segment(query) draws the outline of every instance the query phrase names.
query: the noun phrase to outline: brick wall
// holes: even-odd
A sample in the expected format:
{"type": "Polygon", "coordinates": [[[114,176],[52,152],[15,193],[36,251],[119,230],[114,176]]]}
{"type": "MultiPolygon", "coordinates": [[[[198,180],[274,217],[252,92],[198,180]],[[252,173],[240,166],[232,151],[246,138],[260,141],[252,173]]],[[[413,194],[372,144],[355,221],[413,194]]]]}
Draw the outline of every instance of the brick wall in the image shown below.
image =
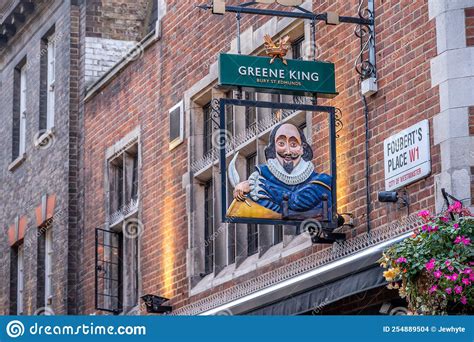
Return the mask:
{"type": "Polygon", "coordinates": [[[466,45],[469,46],[474,46],[474,7],[470,7],[472,8],[466,8],[465,10],[465,14],[466,20],[465,18],[466,32],[466,45]]]}
{"type": "Polygon", "coordinates": [[[148,23],[151,19],[151,14],[153,10],[152,0],[140,0],[136,1],[118,0],[91,0],[87,2],[86,36],[122,40],[132,40],[139,41],[145,34],[148,27],[148,23]]]}
{"type": "MultiPolygon", "coordinates": [[[[94,228],[105,224],[104,154],[106,148],[112,145],[136,126],[140,125],[143,151],[141,219],[145,227],[142,246],[141,271],[143,275],[142,293],[152,293],[171,298],[172,305],[177,308],[230,286],[229,282],[190,298],[186,270],[186,250],[188,246],[188,220],[185,207],[186,195],[182,187],[182,177],[187,171],[187,142],[168,152],[168,109],[181,100],[185,91],[209,73],[209,65],[216,60],[218,52],[229,50],[231,41],[235,35],[235,20],[233,15],[213,16],[208,12],[195,9],[193,2],[167,1],[167,13],[162,22],[162,40],[150,47],[141,58],[133,62],[86,104],[85,119],[85,167],[87,179],[85,194],[88,199],[85,210],[84,293],[84,314],[94,313],[94,258],[94,228]]],[[[383,140],[398,131],[424,119],[430,119],[439,111],[437,87],[431,89],[430,72],[430,59],[436,55],[435,23],[428,20],[428,6],[424,1],[408,2],[385,1],[376,3],[377,21],[377,49],[379,92],[375,97],[369,98],[371,206],[371,222],[374,229],[407,215],[407,209],[397,209],[396,205],[377,203],[377,192],[384,189],[383,140]]],[[[353,67],[359,48],[359,41],[353,34],[354,26],[344,24],[334,27],[318,23],[318,35],[319,58],[336,63],[336,82],[340,94],[334,100],[321,100],[320,104],[334,105],[342,110],[344,127],[337,142],[338,156],[338,211],[354,213],[357,225],[351,234],[359,234],[366,230],[365,222],[364,115],[358,87],[358,76],[353,67]]],[[[425,208],[434,209],[434,180],[432,176],[407,187],[410,198],[410,212],[425,208]]],[[[313,2],[313,11],[334,11],[355,17],[358,1],[313,2]]],[[[327,247],[316,245],[234,280],[233,284],[327,247]]],[[[242,31],[252,25],[257,28],[269,18],[244,15],[242,21],[242,31]]],[[[439,147],[431,145],[432,174],[439,173],[439,147]]],[[[313,117],[313,127],[317,126],[319,117],[313,117]]]]}
{"type": "Polygon", "coordinates": [[[69,159],[74,153],[69,146],[70,82],[69,35],[70,27],[68,5],[62,1],[38,3],[35,9],[35,16],[8,42],[8,46],[0,52],[1,67],[0,76],[2,87],[0,94],[0,117],[4,119],[0,131],[0,142],[5,148],[0,160],[2,204],[0,208],[0,228],[2,232],[0,239],[0,272],[3,276],[0,280],[0,314],[7,314],[8,307],[15,298],[9,295],[10,274],[16,270],[10,268],[11,250],[6,239],[6,227],[13,223],[18,216],[27,216],[27,227],[24,240],[25,270],[25,314],[32,314],[43,304],[36,300],[38,291],[37,267],[38,253],[37,243],[40,236],[36,223],[35,208],[41,204],[43,195],[55,193],[57,197],[53,227],[54,251],[53,270],[53,311],[58,314],[68,313],[67,298],[67,263],[69,251],[68,236],[68,216],[69,200],[68,195],[69,159]],[[35,147],[34,143],[38,136],[40,124],[40,78],[41,40],[54,24],[57,36],[56,77],[56,87],[61,90],[56,93],[55,133],[49,143],[42,148],[35,147]],[[7,171],[11,160],[11,144],[13,96],[13,71],[15,67],[26,56],[27,89],[26,158],[13,172],[7,171]]]}
{"type": "Polygon", "coordinates": [[[137,43],[133,41],[129,41],[92,37],[85,37],[85,78],[86,86],[90,85],[96,81],[110,69],[119,61],[123,58],[127,56],[130,51],[137,43]]]}
{"type": "Polygon", "coordinates": [[[127,57],[131,49],[149,32],[154,28],[153,21],[156,20],[156,12],[157,10],[156,1],[152,0],[129,1],[93,0],[87,2],[85,21],[85,85],[88,86],[95,82],[120,60],[127,57]]]}

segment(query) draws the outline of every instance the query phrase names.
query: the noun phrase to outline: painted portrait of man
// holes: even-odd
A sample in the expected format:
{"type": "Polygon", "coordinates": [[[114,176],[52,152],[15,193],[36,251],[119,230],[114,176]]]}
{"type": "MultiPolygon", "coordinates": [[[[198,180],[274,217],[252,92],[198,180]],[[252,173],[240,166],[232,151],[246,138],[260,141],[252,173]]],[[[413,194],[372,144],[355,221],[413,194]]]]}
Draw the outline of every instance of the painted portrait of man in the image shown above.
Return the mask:
{"type": "Polygon", "coordinates": [[[271,132],[269,143],[265,150],[266,164],[256,165],[256,170],[251,174],[248,180],[236,183],[229,174],[230,182],[234,184],[234,200],[226,214],[230,217],[238,217],[276,219],[281,219],[286,212],[289,218],[303,219],[308,218],[320,218],[323,214],[323,198],[327,198],[327,207],[331,209],[331,189],[332,177],[326,174],[316,172],[312,162],[313,152],[302,130],[289,123],[284,123],[275,127],[271,132]]]}

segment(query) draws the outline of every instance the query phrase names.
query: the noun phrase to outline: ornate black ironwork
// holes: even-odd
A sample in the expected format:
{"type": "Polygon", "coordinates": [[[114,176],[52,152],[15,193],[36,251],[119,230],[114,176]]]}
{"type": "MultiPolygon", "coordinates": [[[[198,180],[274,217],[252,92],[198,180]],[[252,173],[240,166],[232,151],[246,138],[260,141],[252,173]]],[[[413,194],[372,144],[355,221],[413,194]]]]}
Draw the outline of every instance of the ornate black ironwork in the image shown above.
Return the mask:
{"type": "MultiPolygon", "coordinates": [[[[327,13],[314,13],[303,8],[299,6],[293,6],[292,8],[298,9],[300,11],[284,11],[267,9],[255,8],[250,6],[259,4],[255,2],[250,2],[236,6],[225,6],[225,11],[232,13],[243,13],[257,15],[263,15],[281,17],[285,17],[305,19],[313,20],[318,21],[327,21],[327,13]]],[[[369,20],[365,19],[362,17],[356,17],[340,16],[338,20],[342,23],[362,24],[367,25],[373,23],[369,20]]],[[[196,5],[196,7],[205,10],[212,10],[212,5],[203,4],[205,5],[196,5]]]]}
{"type": "Polygon", "coordinates": [[[367,24],[360,24],[355,28],[354,33],[360,40],[360,52],[355,61],[355,70],[360,76],[362,80],[373,77],[376,77],[375,55],[375,34],[374,23],[375,17],[373,0],[367,0],[368,4],[368,8],[363,7],[365,0],[359,0],[358,14],[360,18],[371,23],[367,24]]]}
{"type": "MultiPolygon", "coordinates": [[[[331,209],[330,207],[331,216],[324,220],[318,222],[326,236],[326,240],[317,240],[321,243],[326,243],[330,240],[334,240],[343,239],[342,235],[327,235],[338,226],[337,212],[336,185],[336,130],[336,116],[334,107],[324,106],[316,106],[309,104],[280,103],[222,98],[220,101],[220,123],[221,127],[225,127],[226,121],[225,109],[228,105],[261,108],[269,108],[273,110],[290,111],[296,111],[327,112],[329,119],[329,140],[331,160],[330,168],[331,182],[331,209]]],[[[219,151],[220,159],[221,181],[221,215],[223,222],[229,222],[229,217],[227,217],[227,176],[226,149],[222,148],[219,151]]],[[[233,217],[232,223],[255,223],[275,225],[279,224],[300,226],[303,220],[294,218],[286,220],[245,218],[233,217]]],[[[222,145],[226,146],[226,136],[222,135],[222,145]]]]}
{"type": "Polygon", "coordinates": [[[121,235],[117,232],[96,228],[95,233],[95,309],[110,312],[117,314],[122,310],[122,266],[121,262],[122,254],[122,244],[121,235]]]}
{"type": "Polygon", "coordinates": [[[219,129],[220,127],[219,123],[220,109],[220,103],[219,99],[215,98],[213,98],[211,102],[211,119],[213,123],[213,130],[215,129],[219,129]]]}
{"type": "Polygon", "coordinates": [[[339,108],[335,108],[335,118],[336,134],[336,138],[338,138],[340,137],[339,133],[343,128],[344,126],[342,120],[342,116],[343,116],[342,112],[339,108]]]}

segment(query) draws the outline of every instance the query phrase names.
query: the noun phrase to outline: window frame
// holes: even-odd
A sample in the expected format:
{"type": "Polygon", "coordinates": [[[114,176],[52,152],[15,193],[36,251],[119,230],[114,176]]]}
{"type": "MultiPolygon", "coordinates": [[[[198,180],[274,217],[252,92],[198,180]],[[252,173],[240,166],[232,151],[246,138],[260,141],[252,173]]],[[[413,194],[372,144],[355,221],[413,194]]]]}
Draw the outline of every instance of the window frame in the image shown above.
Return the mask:
{"type": "Polygon", "coordinates": [[[212,111],[213,111],[211,102],[208,102],[202,106],[203,116],[203,155],[205,155],[212,150],[213,146],[212,145],[212,135],[214,131],[214,124],[212,117],[212,111]]]}
{"type": "Polygon", "coordinates": [[[46,37],[47,47],[47,79],[46,88],[47,94],[46,107],[46,129],[50,131],[54,128],[55,114],[55,101],[56,66],[56,50],[55,33],[53,32],[46,37]]]}
{"type": "Polygon", "coordinates": [[[171,150],[175,148],[179,145],[184,141],[184,102],[185,101],[181,100],[168,111],[169,127],[169,131],[171,134],[171,113],[177,109],[179,109],[179,135],[171,141],[171,137],[169,137],[170,141],[169,142],[169,150],[171,150]]]}
{"type": "Polygon", "coordinates": [[[20,111],[20,129],[19,136],[20,134],[19,145],[19,156],[25,154],[26,150],[26,131],[27,109],[26,105],[27,101],[27,69],[25,63],[20,69],[20,101],[19,105],[20,111]]]}
{"type": "Polygon", "coordinates": [[[299,37],[292,42],[291,41],[291,45],[292,59],[301,60],[303,60],[305,56],[302,50],[303,44],[305,40],[305,36],[303,35],[299,37]],[[297,56],[295,59],[295,52],[297,52],[297,56]]]}
{"type": "Polygon", "coordinates": [[[23,315],[24,311],[24,254],[24,244],[22,243],[17,245],[17,281],[17,296],[16,311],[17,315],[23,315]]]}
{"type": "Polygon", "coordinates": [[[204,252],[204,274],[206,275],[212,273],[214,269],[215,260],[213,235],[215,230],[215,212],[213,204],[214,202],[213,189],[214,183],[212,178],[204,184],[204,252]]]}
{"type": "Polygon", "coordinates": [[[44,253],[44,293],[45,297],[44,299],[45,307],[50,307],[52,304],[53,290],[52,292],[53,264],[53,256],[54,252],[53,243],[53,232],[52,227],[49,227],[44,233],[45,252],[44,253]]]}
{"type": "Polygon", "coordinates": [[[11,147],[12,145],[11,162],[8,168],[11,171],[24,160],[26,153],[27,108],[27,61],[26,57],[14,68],[13,75],[13,95],[12,118],[12,129],[11,134],[12,140],[11,147]]]}
{"type": "Polygon", "coordinates": [[[125,219],[131,216],[137,212],[140,199],[140,178],[139,171],[141,163],[140,155],[139,140],[131,141],[126,148],[115,154],[107,160],[107,166],[109,193],[107,200],[108,203],[110,224],[114,227],[125,219]],[[111,219],[113,215],[118,215],[121,214],[120,219],[111,219]]]}

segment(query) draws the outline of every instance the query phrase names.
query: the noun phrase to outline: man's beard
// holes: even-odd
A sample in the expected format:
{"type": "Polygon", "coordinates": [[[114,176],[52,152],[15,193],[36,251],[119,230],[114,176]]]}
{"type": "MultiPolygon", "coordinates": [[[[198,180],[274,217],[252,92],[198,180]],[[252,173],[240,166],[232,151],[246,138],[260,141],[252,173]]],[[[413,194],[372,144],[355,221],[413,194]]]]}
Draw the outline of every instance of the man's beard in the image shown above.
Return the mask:
{"type": "Polygon", "coordinates": [[[283,160],[283,167],[285,171],[289,174],[291,174],[295,166],[293,161],[297,160],[299,157],[299,155],[298,154],[278,153],[278,154],[283,160]],[[293,160],[291,161],[287,161],[284,159],[288,157],[289,157],[293,160]]]}
{"type": "Polygon", "coordinates": [[[288,161],[283,161],[283,167],[285,171],[289,174],[291,174],[294,168],[294,165],[292,161],[286,162],[288,161]]]}

